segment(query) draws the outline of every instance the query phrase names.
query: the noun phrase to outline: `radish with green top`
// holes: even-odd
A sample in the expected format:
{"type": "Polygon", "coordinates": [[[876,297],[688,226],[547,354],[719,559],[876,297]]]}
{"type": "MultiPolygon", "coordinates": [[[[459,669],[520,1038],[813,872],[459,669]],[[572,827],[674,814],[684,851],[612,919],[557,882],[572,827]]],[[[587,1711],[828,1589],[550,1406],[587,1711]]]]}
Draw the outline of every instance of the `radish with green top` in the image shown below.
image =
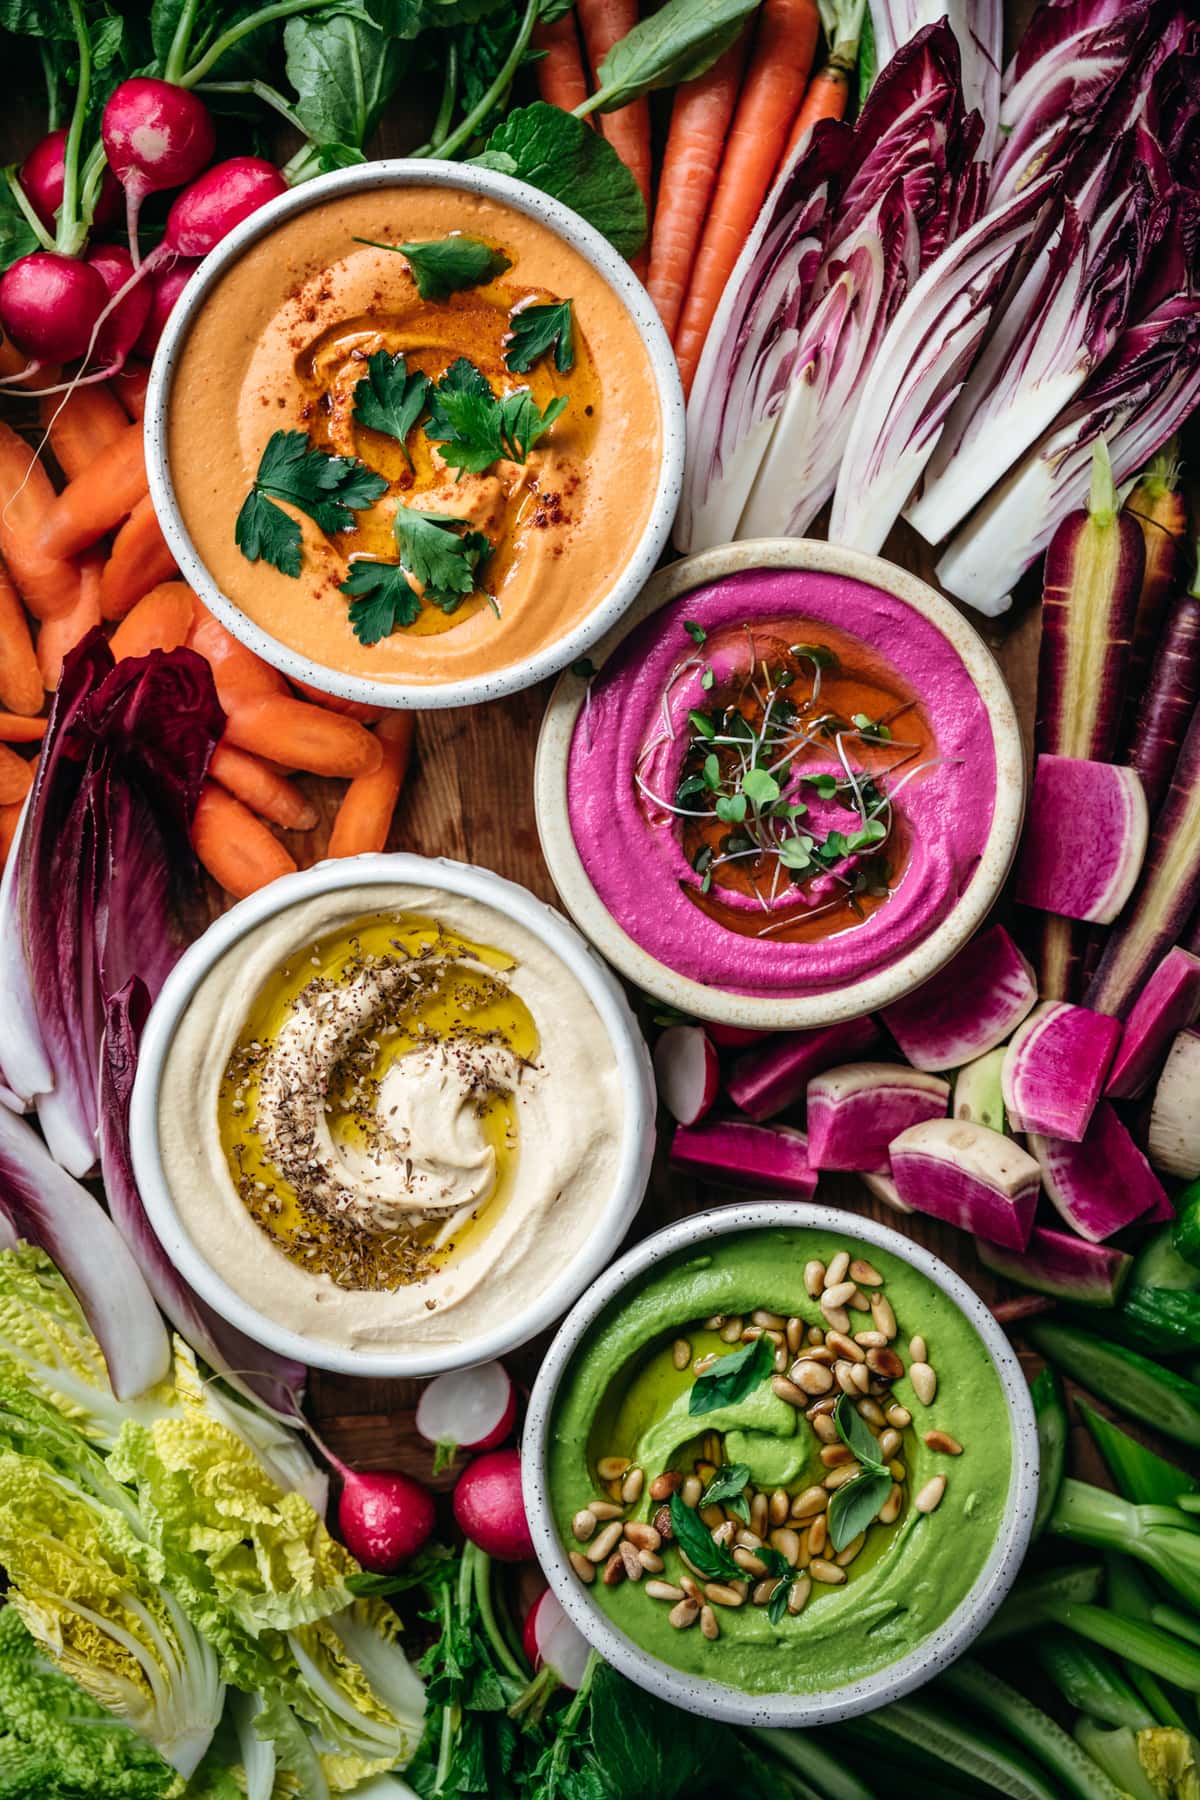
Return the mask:
{"type": "Polygon", "coordinates": [[[1200,698],[1200,572],[1193,579],[1187,591],[1175,597],[1154,653],[1148,679],[1138,709],[1127,759],[1141,777],[1151,811],[1156,812],[1166,797],[1181,743],[1200,698]]]}
{"type": "Polygon", "coordinates": [[[726,1085],[730,1100],[752,1120],[763,1121],[802,1100],[812,1076],[873,1048],[880,1036],[875,1022],[868,1016],[817,1030],[780,1033],[738,1057],[732,1065],[726,1085]]]}
{"type": "Polygon", "coordinates": [[[939,1072],[971,1062],[1005,1041],[1031,1010],[1037,999],[1037,987],[1032,968],[1003,926],[995,925],[979,934],[937,974],[910,995],[882,1010],[881,1017],[909,1062],[919,1069],[939,1072]]]}
{"type": "Polygon", "coordinates": [[[1063,1219],[1083,1238],[1094,1243],[1102,1242],[1129,1224],[1153,1214],[1166,1195],[1145,1157],[1110,1104],[1102,1100],[1095,1108],[1086,1135],[1076,1143],[1031,1132],[1027,1145],[1039,1164],[1046,1193],[1063,1219]]]}
{"type": "Polygon", "coordinates": [[[975,1245],[980,1262],[993,1272],[1017,1284],[1041,1293],[1082,1305],[1109,1307],[1116,1305],[1133,1265],[1132,1255],[1109,1246],[1087,1242],[1076,1235],[1051,1228],[1035,1227],[1024,1250],[1018,1253],[1004,1249],[982,1238],[975,1245]]]}
{"type": "Polygon", "coordinates": [[[1017,1030],[1009,1044],[1002,1070],[1002,1091],[1009,1122],[1016,1131],[1040,1133],[1078,1143],[1083,1138],[1106,1081],[1121,1034],[1120,1024],[1110,1017],[1066,1002],[1050,1001],[1039,1005],[1017,1030]]]}
{"type": "Polygon", "coordinates": [[[1164,1059],[1174,1035],[1195,1023],[1200,1016],[1200,955],[1176,945],[1169,950],[1150,976],[1129,1013],[1105,1091],[1110,1098],[1138,1098],[1145,1090],[1164,1059]]]}
{"type": "Polygon", "coordinates": [[[1081,921],[1109,924],[1116,918],[1132,892],[1143,864],[1149,829],[1147,802],[1140,778],[1133,768],[1079,758],[1043,754],[1037,761],[1015,875],[1014,896],[1018,903],[1081,921]]]}
{"type": "Polygon", "coordinates": [[[522,1646],[526,1659],[535,1672],[534,1678],[510,1706],[510,1716],[532,1723],[541,1719],[548,1702],[560,1688],[575,1694],[583,1684],[592,1655],[591,1647],[567,1615],[551,1589],[545,1588],[527,1613],[522,1633],[522,1646]]]}
{"type": "Polygon", "coordinates": [[[1014,1140],[972,1122],[941,1118],[910,1127],[890,1144],[892,1175],[901,1200],[911,1208],[1012,1249],[1024,1249],[1032,1231],[1041,1178],[1037,1162],[1014,1140]]]}
{"type": "Polygon", "coordinates": [[[658,1092],[665,1106],[679,1124],[693,1125],[710,1110],[716,1098],[720,1079],[717,1052],[705,1029],[698,1025],[676,1025],[663,1030],[655,1045],[653,1062],[658,1092]]]}
{"type": "Polygon", "coordinates": [[[431,1380],[423,1389],[416,1406],[415,1425],[422,1438],[436,1447],[432,1470],[435,1475],[452,1464],[459,1448],[474,1454],[501,1446],[513,1430],[517,1407],[516,1389],[503,1365],[496,1360],[469,1368],[449,1371],[431,1380]]]}
{"type": "Polygon", "coordinates": [[[1088,1007],[1123,1018],[1129,1012],[1155,966],[1184,933],[1200,899],[1200,705],[1192,714],[1165,800],[1153,822],[1142,875],[1130,903],[1109,938],[1095,974],[1083,997],[1088,1007]]]}
{"type": "Polygon", "coordinates": [[[532,1558],[534,1549],[524,1508],[519,1453],[514,1449],[493,1450],[474,1459],[459,1478],[453,1493],[454,1517],[465,1536],[487,1554],[499,1561],[517,1562],[532,1558]]]}
{"type": "Polygon", "coordinates": [[[805,1133],[787,1126],[754,1124],[743,1119],[707,1119],[692,1127],[678,1126],[671,1141],[670,1162],[675,1170],[720,1184],[742,1187],[810,1199],[817,1190],[818,1173],[809,1160],[805,1133]]]}
{"type": "Polygon", "coordinates": [[[1200,1177],[1200,1033],[1185,1029],[1174,1039],[1154,1093],[1148,1129],[1148,1155],[1156,1168],[1190,1181],[1200,1177]]]}
{"type": "Polygon", "coordinates": [[[998,1132],[1004,1132],[1006,1125],[1001,1079],[1002,1069],[1006,1052],[1004,1047],[998,1047],[959,1069],[954,1079],[951,1113],[954,1118],[978,1123],[998,1132]]]}
{"type": "Polygon", "coordinates": [[[814,1169],[851,1170],[884,1173],[889,1171],[888,1144],[905,1129],[926,1119],[944,1116],[949,1098],[949,1083],[935,1075],[894,1064],[866,1061],[827,1070],[809,1082],[806,1098],[808,1159],[814,1169]]]}

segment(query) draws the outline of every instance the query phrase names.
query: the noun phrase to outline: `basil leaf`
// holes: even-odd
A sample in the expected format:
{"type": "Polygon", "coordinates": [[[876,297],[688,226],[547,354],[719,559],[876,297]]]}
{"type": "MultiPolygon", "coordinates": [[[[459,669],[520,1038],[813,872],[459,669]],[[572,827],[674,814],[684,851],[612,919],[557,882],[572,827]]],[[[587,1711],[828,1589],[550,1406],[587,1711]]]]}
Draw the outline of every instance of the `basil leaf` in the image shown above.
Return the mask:
{"type": "Polygon", "coordinates": [[[736,1404],[745,1398],[770,1375],[774,1367],[774,1345],[764,1335],[723,1356],[695,1379],[689,1398],[689,1415],[696,1416],[736,1404]]]}
{"type": "Polygon", "coordinates": [[[834,1411],[834,1422],[842,1441],[866,1469],[874,1473],[887,1468],[880,1455],[878,1442],[848,1395],[842,1394],[834,1411]]]}
{"type": "Polygon", "coordinates": [[[827,1515],[830,1541],[835,1552],[840,1552],[871,1524],[887,1498],[891,1488],[891,1478],[887,1471],[869,1471],[836,1489],[831,1496],[827,1515]]]}
{"type": "Polygon", "coordinates": [[[743,1573],[725,1545],[716,1543],[696,1511],[687,1507],[676,1492],[671,1498],[670,1507],[672,1526],[677,1547],[707,1580],[724,1581],[743,1579],[743,1573]]]}
{"type": "Polygon", "coordinates": [[[751,1473],[750,1466],[744,1463],[722,1466],[702,1494],[699,1503],[700,1509],[718,1503],[727,1503],[741,1495],[750,1479],[751,1473]]]}
{"type": "Polygon", "coordinates": [[[768,1601],[768,1616],[772,1624],[780,1623],[786,1612],[791,1585],[797,1573],[781,1552],[770,1546],[764,1546],[755,1552],[767,1565],[768,1576],[776,1578],[777,1584],[768,1601]]]}

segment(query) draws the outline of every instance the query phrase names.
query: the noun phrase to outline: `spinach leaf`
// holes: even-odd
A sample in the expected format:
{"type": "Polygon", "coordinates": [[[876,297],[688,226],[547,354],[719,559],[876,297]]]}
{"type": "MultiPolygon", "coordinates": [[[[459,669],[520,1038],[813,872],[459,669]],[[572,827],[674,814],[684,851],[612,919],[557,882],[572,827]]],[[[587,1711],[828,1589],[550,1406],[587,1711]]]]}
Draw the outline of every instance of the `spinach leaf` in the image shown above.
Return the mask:
{"type": "Polygon", "coordinates": [[[688,1411],[691,1416],[697,1416],[735,1404],[744,1399],[772,1373],[774,1365],[774,1347],[770,1339],[761,1336],[720,1357],[703,1373],[697,1376],[690,1393],[688,1411]]]}
{"type": "Polygon", "coordinates": [[[293,18],[284,29],[287,77],[296,93],[295,112],[313,143],[362,151],[407,66],[408,52],[398,40],[373,24],[365,14],[338,12],[293,18]]]}
{"type": "Polygon", "coordinates": [[[835,1490],[831,1495],[827,1512],[830,1541],[835,1552],[840,1552],[872,1523],[891,1491],[891,1478],[885,1469],[866,1472],[835,1490]]]}
{"type": "Polygon", "coordinates": [[[508,173],[566,203],[604,235],[622,255],[632,256],[645,242],[647,223],[645,204],[632,175],[602,135],[568,113],[540,101],[512,111],[490,136],[483,153],[470,161],[508,173]]]}
{"type": "Polygon", "coordinates": [[[597,70],[598,90],[587,110],[613,111],[652,90],[690,80],[705,72],[734,41],[749,14],[755,10],[759,0],[667,0],[663,6],[642,20],[613,46],[597,70]]]}

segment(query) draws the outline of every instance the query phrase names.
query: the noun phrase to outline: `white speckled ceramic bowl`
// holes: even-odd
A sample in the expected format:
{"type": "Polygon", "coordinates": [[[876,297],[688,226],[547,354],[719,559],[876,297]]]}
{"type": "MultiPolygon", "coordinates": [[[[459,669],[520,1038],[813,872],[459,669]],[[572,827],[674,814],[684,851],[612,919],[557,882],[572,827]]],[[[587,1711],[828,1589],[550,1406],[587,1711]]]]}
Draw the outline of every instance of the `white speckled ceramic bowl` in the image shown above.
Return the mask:
{"type": "Polygon", "coordinates": [[[224,913],[191,945],[167,979],[151,1011],[143,1037],[131,1107],[131,1143],[134,1172],[149,1220],[173,1264],[204,1300],[240,1330],[279,1353],[322,1368],[375,1378],[423,1378],[507,1354],[557,1321],[602,1270],[632,1222],[644,1194],[654,1150],[655,1088],[645,1043],[618,983],[583,939],[558,912],[525,889],[489,871],[453,861],[399,853],[330,860],[274,882],[224,913]],[[497,1317],[462,1343],[414,1351],[373,1352],[336,1345],[283,1327],[236,1292],[198,1249],[181,1221],[161,1161],[158,1128],[159,1092],[167,1050],[194,993],[226,952],[246,934],[279,913],[322,893],[391,883],[428,886],[478,901],[529,930],[560,959],[587,992],[610,1041],[625,1108],[613,1187],[572,1259],[550,1285],[541,1285],[533,1268],[522,1305],[508,1317],[497,1317]]]}
{"type": "Polygon", "coordinates": [[[396,708],[435,708],[475,704],[524,689],[556,673],[586,653],[616,622],[642,589],[667,543],[681,490],[685,443],[685,406],[676,359],[655,307],[629,265],[597,230],[566,205],[529,185],[494,171],[465,164],[414,159],[391,159],[358,165],[321,176],[267,204],[242,222],[206,257],[172,312],[154,358],[147,397],[145,432],[150,491],[159,522],[183,577],[234,636],[288,676],[345,699],[396,708]],[[405,684],[347,674],[303,656],[256,625],[221,591],[195,549],[175,499],[167,448],[167,419],[177,358],[194,318],[231,264],[285,221],[323,203],[358,192],[400,185],[447,187],[493,199],[541,222],[571,245],[617,294],[639,333],[651,365],[660,417],[662,456],[649,517],[619,579],[576,628],[540,652],[487,673],[454,682],[405,684]]]}
{"type": "Polygon", "coordinates": [[[879,1222],[807,1202],[730,1205],[684,1219],[642,1241],[604,1272],[563,1322],[542,1364],[529,1402],[522,1447],[524,1501],[538,1559],[564,1610],[594,1648],[627,1678],[664,1700],[689,1711],[744,1726],[809,1727],[833,1723],[871,1710],[918,1688],[960,1656],[991,1619],[1016,1578],[1031,1537],[1037,1499],[1039,1460],[1036,1421],[1026,1381],[1014,1352],[987,1307],[965,1282],[930,1252],[879,1222]],[[883,1249],[921,1273],[960,1309],[982,1340],[995,1366],[1007,1406],[1013,1449],[1010,1487],[1000,1532],[973,1587],[945,1622],[892,1665],[866,1678],[819,1694],[751,1694],[721,1682],[684,1674],[645,1651],[595,1607],[569,1564],[547,1497],[547,1457],[556,1400],[563,1377],[588,1330],[620,1292],[670,1255],[727,1234],[777,1227],[836,1231],[850,1243],[883,1249]]]}
{"type": "Polygon", "coordinates": [[[1024,757],[1017,715],[1000,669],[978,633],[951,603],[915,576],[883,559],[813,539],[764,539],[732,543],[687,557],[658,571],[638,600],[597,646],[590,659],[597,671],[642,620],[679,597],[724,577],[749,570],[802,570],[851,577],[894,595],[935,626],[961,662],[980,696],[990,725],[996,769],[996,803],[983,854],[962,894],[940,924],[906,953],[873,973],[813,993],[758,995],[729,991],[686,975],[641,947],[610,913],[587,872],[572,833],[568,803],[568,766],[574,732],[586,699],[587,681],[573,672],[563,674],[553,692],[540,732],[535,768],[535,807],[541,846],[558,893],[576,923],[628,981],[664,1003],[697,1018],[758,1030],[819,1028],[886,1007],[927,980],[970,940],[996,901],[1016,851],[1024,809],[1024,757]]]}

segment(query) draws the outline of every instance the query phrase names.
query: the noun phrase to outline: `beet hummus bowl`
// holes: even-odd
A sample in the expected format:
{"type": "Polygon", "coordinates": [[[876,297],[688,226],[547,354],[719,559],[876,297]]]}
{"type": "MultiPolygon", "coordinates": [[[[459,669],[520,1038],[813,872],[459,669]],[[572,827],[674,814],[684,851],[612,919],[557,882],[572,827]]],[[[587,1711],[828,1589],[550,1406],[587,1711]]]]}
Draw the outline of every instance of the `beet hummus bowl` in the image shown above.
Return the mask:
{"type": "Polygon", "coordinates": [[[540,734],[535,781],[538,833],[556,888],[576,922],[623,975],[657,999],[701,1018],[761,1029],[816,1027],[844,1020],[893,1002],[932,976],[979,927],[999,893],[1017,843],[1024,800],[1023,756],[1016,717],[1004,680],[982,640],[951,605],[918,579],[880,559],[811,540],[762,540],[715,548],[661,570],[623,621],[557,684],[540,734]]]}

